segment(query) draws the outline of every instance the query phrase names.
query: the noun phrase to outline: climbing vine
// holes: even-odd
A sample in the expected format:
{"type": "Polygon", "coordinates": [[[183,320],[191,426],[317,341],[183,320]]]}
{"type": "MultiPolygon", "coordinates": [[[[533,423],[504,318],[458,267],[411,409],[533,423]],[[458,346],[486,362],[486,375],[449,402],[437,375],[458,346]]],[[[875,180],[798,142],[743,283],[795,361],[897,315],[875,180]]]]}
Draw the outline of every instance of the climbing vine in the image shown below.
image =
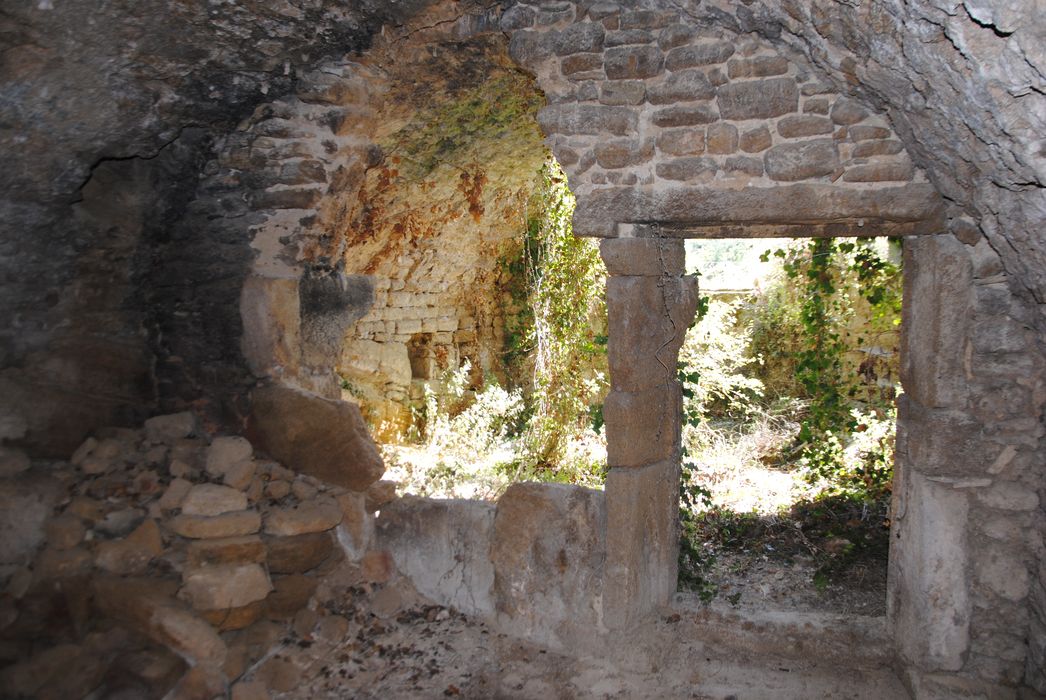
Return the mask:
{"type": "MultiPolygon", "coordinates": [[[[837,491],[874,498],[890,487],[892,450],[884,457],[885,449],[869,454],[862,465],[856,468],[842,459],[843,446],[854,434],[868,430],[867,421],[862,422],[856,400],[862,387],[861,367],[854,368],[849,355],[865,342],[866,336],[854,336],[850,329],[858,296],[868,306],[869,334],[881,333],[900,323],[900,267],[880,256],[868,239],[841,240],[827,238],[810,240],[809,244],[763,253],[764,263],[772,255],[782,259],[782,270],[797,288],[799,295],[797,346],[792,357],[795,378],[809,402],[795,441],[801,463],[810,478],[827,480],[837,491]]],[[[892,411],[892,390],[879,405],[869,406],[883,415],[892,411]]]]}
{"type": "Polygon", "coordinates": [[[606,344],[605,327],[606,312],[604,296],[606,272],[594,242],[574,237],[571,223],[575,202],[559,164],[549,155],[539,173],[540,183],[530,204],[524,240],[518,255],[505,263],[511,281],[510,290],[519,310],[506,321],[506,365],[518,364],[524,357],[530,370],[529,417],[524,428],[522,468],[536,476],[553,477],[562,469],[568,443],[588,425],[593,406],[599,404],[607,388],[605,365],[606,344]]]}

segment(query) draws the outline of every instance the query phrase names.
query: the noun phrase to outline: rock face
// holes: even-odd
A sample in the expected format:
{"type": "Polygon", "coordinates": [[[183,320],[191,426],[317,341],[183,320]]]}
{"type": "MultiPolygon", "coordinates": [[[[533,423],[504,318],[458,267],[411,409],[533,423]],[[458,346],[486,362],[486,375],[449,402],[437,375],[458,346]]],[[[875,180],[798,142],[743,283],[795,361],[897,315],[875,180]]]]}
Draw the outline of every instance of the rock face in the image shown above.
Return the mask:
{"type": "Polygon", "coordinates": [[[356,404],[325,399],[301,390],[283,386],[271,385],[256,390],[252,395],[252,409],[249,429],[254,439],[269,453],[292,468],[330,483],[363,492],[384,473],[384,465],[356,404]]]}

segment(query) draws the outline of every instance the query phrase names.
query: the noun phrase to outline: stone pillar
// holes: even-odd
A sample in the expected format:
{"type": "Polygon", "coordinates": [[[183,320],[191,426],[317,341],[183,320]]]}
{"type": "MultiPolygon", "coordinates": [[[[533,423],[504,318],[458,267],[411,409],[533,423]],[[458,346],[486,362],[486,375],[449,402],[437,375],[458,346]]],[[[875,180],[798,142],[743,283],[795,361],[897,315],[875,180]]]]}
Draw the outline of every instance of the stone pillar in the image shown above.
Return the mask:
{"type": "Polygon", "coordinates": [[[604,624],[612,630],[628,627],[669,601],[676,588],[678,545],[678,500],[680,450],[681,388],[676,379],[677,356],[697,307],[697,278],[685,276],[683,241],[677,239],[629,238],[603,240],[601,253],[609,273],[607,289],[611,391],[604,404],[610,470],[606,481],[607,547],[603,603],[604,624]]]}

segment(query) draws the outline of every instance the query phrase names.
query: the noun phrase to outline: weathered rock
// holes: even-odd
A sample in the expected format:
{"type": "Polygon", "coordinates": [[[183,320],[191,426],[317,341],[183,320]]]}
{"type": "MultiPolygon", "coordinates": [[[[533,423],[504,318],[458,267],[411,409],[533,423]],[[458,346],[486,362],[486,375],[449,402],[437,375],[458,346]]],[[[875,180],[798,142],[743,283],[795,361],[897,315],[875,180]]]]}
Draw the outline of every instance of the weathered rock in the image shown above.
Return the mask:
{"type": "MultiPolygon", "coordinates": [[[[494,579],[494,570],[491,563],[491,538],[495,512],[493,505],[477,501],[455,500],[436,500],[405,497],[393,502],[383,509],[376,523],[376,547],[390,552],[397,569],[410,580],[420,593],[441,604],[451,606],[468,614],[490,614],[494,609],[491,589],[494,579]]],[[[373,552],[364,558],[364,566],[372,558],[373,552]]]]}
{"type": "Polygon", "coordinates": [[[615,390],[610,392],[604,402],[604,415],[607,427],[607,462],[612,467],[638,467],[669,459],[677,450],[682,400],[679,383],[673,382],[634,393],[615,390]]]}
{"type": "Polygon", "coordinates": [[[301,672],[291,660],[278,656],[274,656],[268,660],[255,672],[254,676],[263,682],[271,690],[282,693],[294,690],[299,684],[301,672]]]}
{"type": "Polygon", "coordinates": [[[546,133],[597,135],[605,131],[618,136],[625,136],[635,133],[638,123],[638,118],[634,111],[625,107],[584,105],[571,107],[556,104],[543,108],[538,115],[539,124],[546,133]]]}
{"type": "Polygon", "coordinates": [[[528,637],[566,645],[573,639],[590,634],[598,625],[605,550],[606,515],[603,492],[562,484],[513,484],[498,501],[491,543],[491,553],[494,570],[494,609],[514,631],[528,637]]]}
{"type": "Polygon", "coordinates": [[[296,478],[291,484],[291,491],[299,501],[306,501],[315,497],[320,492],[316,487],[308,483],[301,478],[296,478]]]}
{"type": "Polygon", "coordinates": [[[604,82],[600,89],[600,103],[607,105],[637,105],[642,103],[646,95],[646,89],[644,81],[638,80],[624,80],[620,81],[610,81],[604,82]]]}
{"type": "Polygon", "coordinates": [[[247,506],[247,499],[245,494],[240,490],[226,486],[214,484],[197,484],[191,488],[181,504],[181,510],[183,514],[195,516],[217,516],[225,513],[245,510],[247,506]]]}
{"type": "Polygon", "coordinates": [[[229,467],[252,458],[253,454],[253,447],[247,439],[237,436],[223,436],[215,439],[207,450],[205,466],[208,473],[214,476],[222,476],[229,467]]]}
{"type": "Polygon", "coordinates": [[[285,480],[279,479],[269,482],[265,487],[265,494],[270,498],[274,500],[279,500],[287,496],[291,493],[291,483],[285,480]]]}
{"type": "Polygon", "coordinates": [[[328,483],[359,491],[363,491],[384,473],[384,465],[356,404],[327,400],[300,390],[271,384],[256,390],[253,395],[250,429],[256,440],[267,452],[285,464],[328,483]]]}
{"type": "Polygon", "coordinates": [[[648,101],[652,104],[658,105],[672,103],[680,101],[703,100],[709,100],[715,97],[716,90],[704,72],[697,70],[683,70],[674,73],[659,85],[650,87],[647,91],[648,101]]]}
{"type": "Polygon", "coordinates": [[[170,648],[192,662],[219,665],[225,661],[226,645],[209,624],[201,619],[172,597],[173,588],[158,585],[155,579],[104,577],[97,577],[93,585],[95,603],[103,614],[126,623],[149,638],[170,648]]]}
{"type": "Polygon", "coordinates": [[[168,523],[168,527],[175,533],[184,537],[195,539],[235,537],[257,533],[261,528],[261,514],[253,510],[226,513],[216,516],[198,516],[181,514],[171,519],[168,523]]]}
{"type": "Polygon", "coordinates": [[[685,273],[685,252],[682,239],[646,238],[633,238],[631,239],[608,239],[600,242],[600,253],[609,274],[615,276],[678,277],[685,273]]]}
{"type": "Polygon", "coordinates": [[[267,567],[271,573],[278,574],[304,573],[314,568],[324,561],[332,553],[333,545],[331,535],[324,531],[300,535],[268,538],[265,543],[267,567]]]}
{"type": "Polygon", "coordinates": [[[223,475],[223,482],[228,486],[245,492],[251,484],[255,474],[256,466],[253,460],[245,460],[234,464],[227,468],[223,475]]]}
{"type": "Polygon", "coordinates": [[[316,500],[302,503],[295,507],[281,508],[274,508],[267,513],[265,519],[265,532],[272,535],[283,536],[290,536],[321,532],[334,528],[342,521],[342,510],[335,504],[330,502],[316,500]]]}
{"type": "Polygon", "coordinates": [[[144,427],[147,439],[151,442],[158,443],[172,443],[179,439],[190,437],[195,429],[195,417],[190,411],[166,415],[156,416],[145,421],[144,427]]]}
{"type": "Polygon", "coordinates": [[[98,532],[111,538],[124,537],[140,525],[146,516],[145,511],[139,508],[123,508],[108,512],[100,521],[95,522],[94,529],[98,532]]]}
{"type": "Polygon", "coordinates": [[[170,511],[179,508],[194,485],[191,482],[181,478],[175,478],[170,483],[159,500],[159,504],[162,510],[170,511]]]}
{"type": "Polygon", "coordinates": [[[713,108],[707,105],[700,105],[696,106],[681,106],[669,107],[657,110],[652,117],[654,125],[665,128],[701,125],[713,123],[718,119],[718,115],[713,108]]]}
{"type": "Polygon", "coordinates": [[[183,586],[178,596],[189,602],[195,609],[212,611],[243,607],[251,603],[265,599],[273,588],[264,569],[259,564],[223,564],[189,569],[183,575],[183,586]]]}
{"type": "Polygon", "coordinates": [[[218,667],[209,663],[195,666],[187,670],[183,676],[165,697],[165,700],[213,700],[220,697],[224,697],[226,692],[226,679],[218,667]]]}
{"type": "Polygon", "coordinates": [[[652,140],[641,141],[634,139],[611,139],[597,144],[594,150],[597,163],[602,167],[608,169],[620,168],[641,163],[651,159],[654,153],[654,144],[652,140]]]}
{"type": "Polygon", "coordinates": [[[782,56],[758,56],[753,58],[735,59],[729,60],[727,64],[728,76],[732,78],[765,77],[782,75],[788,72],[789,62],[782,56]]]}
{"type": "Polygon", "coordinates": [[[189,567],[196,568],[234,564],[261,563],[265,562],[267,549],[265,544],[260,537],[252,535],[214,539],[196,540],[189,543],[187,554],[187,562],[189,567]]]}
{"type": "Polygon", "coordinates": [[[81,645],[71,644],[58,644],[35,654],[30,658],[6,669],[0,677],[0,692],[6,697],[30,697],[45,700],[56,700],[80,696],[95,689],[102,680],[106,670],[105,659],[81,645]]]}

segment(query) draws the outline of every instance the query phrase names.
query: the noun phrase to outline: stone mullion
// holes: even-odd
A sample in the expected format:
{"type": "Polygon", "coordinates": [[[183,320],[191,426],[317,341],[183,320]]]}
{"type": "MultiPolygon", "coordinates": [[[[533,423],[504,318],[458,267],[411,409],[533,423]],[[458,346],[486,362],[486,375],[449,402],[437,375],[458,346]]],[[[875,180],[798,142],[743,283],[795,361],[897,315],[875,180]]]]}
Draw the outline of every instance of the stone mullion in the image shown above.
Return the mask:
{"type": "Polygon", "coordinates": [[[608,444],[607,511],[607,561],[604,588],[604,623],[611,628],[628,627],[668,601],[676,587],[678,540],[678,502],[682,392],[676,376],[677,356],[697,306],[696,278],[684,276],[684,252],[682,240],[655,238],[611,239],[602,243],[601,252],[609,273],[607,289],[611,391],[604,405],[608,444]]]}

